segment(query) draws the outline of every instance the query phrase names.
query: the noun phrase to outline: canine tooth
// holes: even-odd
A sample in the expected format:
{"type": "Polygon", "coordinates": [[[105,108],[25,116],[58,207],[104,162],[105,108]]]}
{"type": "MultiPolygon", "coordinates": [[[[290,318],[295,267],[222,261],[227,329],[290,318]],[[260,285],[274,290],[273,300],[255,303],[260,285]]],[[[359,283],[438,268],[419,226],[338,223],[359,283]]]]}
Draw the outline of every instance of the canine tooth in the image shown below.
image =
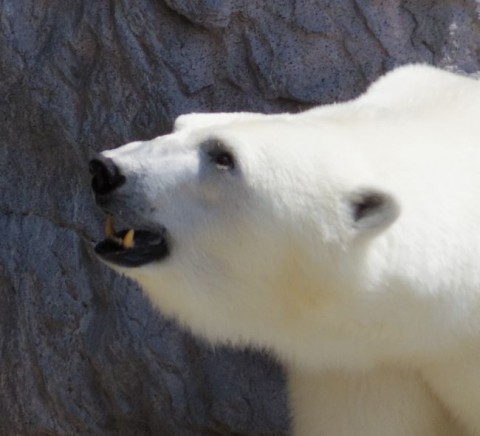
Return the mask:
{"type": "Polygon", "coordinates": [[[128,249],[133,247],[134,243],[134,230],[133,228],[129,230],[128,230],[123,239],[122,246],[123,244],[124,249],[128,249]]]}
{"type": "Polygon", "coordinates": [[[113,217],[109,215],[107,217],[105,229],[106,237],[109,239],[115,239],[116,233],[115,231],[113,217]]]}

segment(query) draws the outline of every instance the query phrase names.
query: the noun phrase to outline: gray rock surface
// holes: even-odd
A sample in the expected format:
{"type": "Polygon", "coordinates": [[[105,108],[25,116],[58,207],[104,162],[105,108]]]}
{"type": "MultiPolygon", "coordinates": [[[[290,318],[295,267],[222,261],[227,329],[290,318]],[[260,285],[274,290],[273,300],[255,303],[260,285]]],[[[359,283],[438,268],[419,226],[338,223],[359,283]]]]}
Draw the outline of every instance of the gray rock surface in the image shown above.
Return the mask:
{"type": "Polygon", "coordinates": [[[197,0],[81,0],[68,2],[57,0],[0,0],[0,227],[2,231],[0,261],[0,435],[278,435],[288,433],[288,414],[281,368],[263,354],[208,347],[150,308],[137,286],[103,267],[92,254],[93,242],[102,235],[103,218],[90,197],[87,161],[94,153],[136,139],[148,138],[168,132],[176,115],[193,111],[298,111],[311,105],[354,97],[383,72],[406,62],[426,62],[471,73],[480,70],[480,5],[474,0],[377,1],[357,0],[197,0]]]}

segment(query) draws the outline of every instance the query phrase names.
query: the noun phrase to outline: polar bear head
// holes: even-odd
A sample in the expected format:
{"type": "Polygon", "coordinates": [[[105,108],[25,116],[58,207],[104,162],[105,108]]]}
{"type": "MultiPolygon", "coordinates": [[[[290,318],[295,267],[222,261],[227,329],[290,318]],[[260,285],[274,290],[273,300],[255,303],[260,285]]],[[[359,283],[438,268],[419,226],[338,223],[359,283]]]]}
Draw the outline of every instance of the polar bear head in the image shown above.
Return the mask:
{"type": "Polygon", "coordinates": [[[304,326],[328,307],[349,299],[352,289],[361,279],[364,248],[395,220],[399,212],[395,199],[373,181],[370,169],[353,146],[354,132],[339,129],[336,120],[318,123],[318,114],[272,115],[238,113],[234,114],[192,114],[178,118],[173,133],[150,141],[131,143],[117,149],[104,152],[90,163],[97,203],[111,216],[107,225],[107,238],[96,246],[96,252],[107,264],[139,282],[155,305],[163,312],[172,315],[196,332],[214,341],[249,343],[270,347],[274,343],[285,340],[296,341],[304,326]],[[112,221],[126,229],[116,232],[112,221]]]}

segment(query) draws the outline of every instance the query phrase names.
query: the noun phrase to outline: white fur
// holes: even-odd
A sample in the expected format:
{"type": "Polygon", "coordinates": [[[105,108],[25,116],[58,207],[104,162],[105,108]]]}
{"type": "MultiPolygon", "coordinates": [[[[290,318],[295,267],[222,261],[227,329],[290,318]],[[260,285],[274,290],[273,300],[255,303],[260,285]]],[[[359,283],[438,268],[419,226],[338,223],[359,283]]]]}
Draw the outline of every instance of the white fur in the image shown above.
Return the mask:
{"type": "Polygon", "coordinates": [[[288,366],[294,427],[296,435],[361,436],[387,436],[480,435],[480,85],[477,81],[424,66],[407,66],[385,75],[358,99],[345,103],[321,107],[297,115],[209,114],[182,116],[170,135],[107,152],[128,178],[122,192],[123,215],[165,225],[172,240],[172,255],[161,262],[121,271],[139,281],[155,306],[209,340],[268,348],[288,366]],[[209,137],[221,141],[234,153],[238,165],[234,172],[217,169],[198,149],[209,137]],[[366,193],[377,192],[384,203],[358,222],[352,218],[352,204],[366,193]],[[139,212],[136,201],[149,205],[139,212]]]}

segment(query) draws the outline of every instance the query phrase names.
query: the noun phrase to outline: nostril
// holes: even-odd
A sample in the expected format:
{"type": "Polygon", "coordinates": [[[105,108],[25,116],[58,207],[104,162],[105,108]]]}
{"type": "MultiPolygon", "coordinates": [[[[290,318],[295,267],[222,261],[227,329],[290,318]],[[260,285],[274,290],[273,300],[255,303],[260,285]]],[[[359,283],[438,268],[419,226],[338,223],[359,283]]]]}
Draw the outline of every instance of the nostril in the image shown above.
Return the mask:
{"type": "Polygon", "coordinates": [[[94,192],[99,195],[106,195],[125,183],[125,177],[120,172],[118,168],[111,159],[100,156],[98,158],[92,159],[89,163],[89,170],[93,177],[91,186],[94,192]]]}
{"type": "Polygon", "coordinates": [[[103,164],[100,160],[96,159],[92,159],[89,163],[89,171],[92,176],[94,176],[98,173],[103,170],[103,164]]]}

